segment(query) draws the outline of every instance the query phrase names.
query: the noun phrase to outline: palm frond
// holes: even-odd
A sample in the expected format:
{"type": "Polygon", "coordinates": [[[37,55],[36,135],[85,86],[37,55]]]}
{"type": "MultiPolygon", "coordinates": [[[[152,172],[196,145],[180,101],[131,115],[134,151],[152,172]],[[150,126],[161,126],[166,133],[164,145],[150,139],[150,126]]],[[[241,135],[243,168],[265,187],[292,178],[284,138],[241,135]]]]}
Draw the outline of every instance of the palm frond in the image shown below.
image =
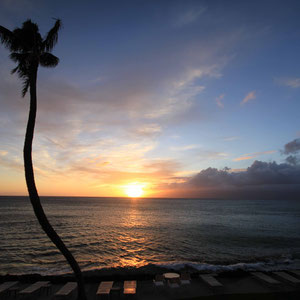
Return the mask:
{"type": "Polygon", "coordinates": [[[20,78],[29,77],[30,61],[31,53],[20,53],[14,52],[10,54],[10,58],[15,62],[18,63],[17,67],[12,70],[11,73],[17,73],[20,78]]]}
{"type": "Polygon", "coordinates": [[[59,58],[50,53],[46,52],[44,52],[40,57],[40,65],[44,67],[56,67],[59,62],[59,58]]]}
{"type": "Polygon", "coordinates": [[[16,71],[17,73],[18,67],[16,67],[11,70],[11,74],[14,74],[16,71]]]}
{"type": "Polygon", "coordinates": [[[22,97],[24,97],[25,96],[27,92],[29,87],[30,81],[29,67],[21,63],[19,63],[18,66],[11,71],[12,74],[16,72],[21,79],[23,83],[22,93],[22,97]]]}
{"type": "Polygon", "coordinates": [[[11,46],[13,42],[14,38],[13,32],[12,32],[6,28],[2,26],[0,26],[0,37],[1,43],[3,43],[5,47],[11,50],[11,46]]]}
{"type": "Polygon", "coordinates": [[[13,52],[21,51],[25,48],[24,45],[24,39],[23,32],[21,28],[17,28],[11,33],[13,34],[13,38],[10,44],[10,51],[15,51],[13,52]]]}
{"type": "Polygon", "coordinates": [[[29,72],[29,68],[25,65],[23,64],[19,64],[17,67],[12,70],[12,73],[17,73],[20,78],[22,79],[29,78],[30,76],[29,72]]]}
{"type": "Polygon", "coordinates": [[[44,42],[40,34],[38,26],[29,19],[24,22],[21,28],[16,28],[12,31],[9,30],[2,26],[0,26],[0,42],[11,51],[10,57],[17,65],[11,72],[12,74],[16,73],[23,83],[22,92],[22,97],[24,97],[28,91],[32,77],[37,70],[39,64],[44,67],[55,67],[59,61],[58,57],[55,56],[50,53],[57,41],[58,37],[58,32],[61,27],[61,20],[56,20],[55,24],[51,30],[48,33],[44,42]]]}
{"type": "Polygon", "coordinates": [[[11,74],[16,73],[23,82],[22,95],[23,98],[26,94],[28,90],[30,81],[30,58],[31,54],[29,53],[15,53],[15,52],[10,54],[10,58],[14,61],[18,63],[17,68],[16,66],[13,70],[12,68],[11,74]]]}
{"type": "Polygon", "coordinates": [[[9,55],[10,59],[17,63],[24,62],[29,59],[30,53],[20,53],[14,52],[9,55]]]}
{"type": "Polygon", "coordinates": [[[47,34],[42,44],[42,49],[45,51],[51,51],[57,42],[58,40],[58,32],[60,29],[62,25],[60,20],[58,19],[57,19],[54,26],[52,28],[47,34]]]}
{"type": "Polygon", "coordinates": [[[39,31],[38,25],[35,23],[33,23],[31,19],[27,19],[22,25],[22,29],[25,31],[29,31],[33,33],[38,33],[39,31]]]}
{"type": "Polygon", "coordinates": [[[13,51],[27,51],[27,52],[39,49],[41,47],[42,41],[41,35],[40,35],[38,27],[36,23],[33,23],[30,19],[23,23],[22,28],[16,28],[13,32],[16,42],[13,51]]]}
{"type": "Polygon", "coordinates": [[[30,83],[30,82],[29,78],[25,78],[27,79],[24,79],[23,83],[22,96],[23,97],[25,96],[28,90],[30,83]]]}

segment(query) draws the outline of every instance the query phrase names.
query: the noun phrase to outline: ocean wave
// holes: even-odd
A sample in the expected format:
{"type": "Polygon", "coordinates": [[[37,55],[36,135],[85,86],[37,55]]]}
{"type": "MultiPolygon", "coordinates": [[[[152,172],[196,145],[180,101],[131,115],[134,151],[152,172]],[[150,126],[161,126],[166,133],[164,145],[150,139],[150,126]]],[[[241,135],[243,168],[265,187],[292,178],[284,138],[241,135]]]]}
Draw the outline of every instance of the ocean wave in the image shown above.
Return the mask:
{"type": "Polygon", "coordinates": [[[85,274],[89,276],[128,275],[139,275],[144,274],[153,275],[169,271],[197,273],[219,273],[233,271],[270,271],[291,270],[300,269],[300,259],[284,258],[274,260],[268,259],[267,261],[245,262],[239,262],[231,264],[213,264],[194,262],[165,262],[148,264],[141,267],[125,267],[107,268],[88,270],[84,271],[85,274]]]}
{"type": "MultiPolygon", "coordinates": [[[[100,267],[98,264],[85,262],[83,269],[84,276],[138,276],[145,275],[149,276],[171,271],[178,272],[201,273],[218,273],[240,271],[275,271],[300,269],[300,259],[289,257],[282,257],[280,258],[267,258],[260,260],[249,262],[237,262],[229,264],[223,263],[205,263],[185,261],[152,263],[149,263],[139,267],[100,267]]],[[[39,266],[35,267],[29,266],[23,267],[22,272],[16,272],[18,273],[11,272],[10,275],[34,274],[47,275],[67,275],[71,273],[71,269],[66,263],[64,267],[52,266],[50,262],[40,264],[45,266],[43,267],[39,266]]]]}

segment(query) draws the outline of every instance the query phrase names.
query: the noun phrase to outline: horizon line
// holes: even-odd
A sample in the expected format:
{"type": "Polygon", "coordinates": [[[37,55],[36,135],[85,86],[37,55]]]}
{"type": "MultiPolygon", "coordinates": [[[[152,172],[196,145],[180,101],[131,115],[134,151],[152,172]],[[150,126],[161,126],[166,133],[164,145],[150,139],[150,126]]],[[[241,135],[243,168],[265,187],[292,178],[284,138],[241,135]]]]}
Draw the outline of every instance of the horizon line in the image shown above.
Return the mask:
{"type": "MultiPolygon", "coordinates": [[[[224,200],[224,198],[217,198],[197,197],[139,197],[113,196],[66,196],[54,195],[56,196],[43,195],[38,197],[52,197],[69,198],[73,197],[74,198],[116,198],[135,199],[190,199],[209,200],[224,200]]],[[[0,197],[28,197],[29,199],[29,195],[0,195],[0,197]]]]}

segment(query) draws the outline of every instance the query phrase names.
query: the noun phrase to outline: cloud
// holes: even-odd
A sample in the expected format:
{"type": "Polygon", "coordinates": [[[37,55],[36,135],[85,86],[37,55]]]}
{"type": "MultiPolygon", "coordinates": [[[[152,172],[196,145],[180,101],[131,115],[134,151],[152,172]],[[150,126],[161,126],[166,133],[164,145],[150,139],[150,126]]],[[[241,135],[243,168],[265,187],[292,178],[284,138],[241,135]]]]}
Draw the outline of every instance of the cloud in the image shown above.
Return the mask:
{"type": "Polygon", "coordinates": [[[233,159],[233,161],[237,161],[248,160],[254,158],[254,156],[249,156],[251,155],[247,156],[244,156],[233,159]]]}
{"type": "Polygon", "coordinates": [[[196,67],[189,68],[184,72],[178,80],[173,83],[173,85],[176,90],[180,90],[187,87],[192,86],[196,79],[197,79],[205,77],[205,76],[213,78],[219,78],[221,75],[220,69],[220,65],[216,64],[212,64],[214,65],[207,66],[203,66],[200,68],[194,68],[196,67]]]}
{"type": "Polygon", "coordinates": [[[256,92],[255,90],[250,92],[244,97],[245,98],[241,101],[241,105],[243,105],[250,101],[251,100],[255,99],[256,97],[256,92]]]}
{"type": "Polygon", "coordinates": [[[153,119],[168,118],[172,117],[178,121],[178,116],[183,115],[187,112],[191,111],[194,105],[194,99],[205,89],[204,85],[199,83],[199,79],[210,78],[217,78],[221,77],[221,70],[225,63],[223,60],[222,62],[209,65],[203,65],[200,67],[187,67],[181,72],[167,80],[165,87],[160,95],[151,98],[156,98],[156,102],[152,102],[155,106],[148,107],[148,111],[145,115],[146,118],[153,119]]]}
{"type": "Polygon", "coordinates": [[[180,164],[178,161],[169,159],[155,159],[157,160],[152,160],[144,164],[144,169],[153,174],[161,174],[168,175],[172,174],[176,172],[180,166],[180,164]]]}
{"type": "Polygon", "coordinates": [[[221,140],[224,141],[229,142],[232,141],[237,140],[240,138],[237,136],[231,136],[229,137],[225,137],[221,140]]]}
{"type": "Polygon", "coordinates": [[[283,78],[275,79],[275,80],[278,84],[293,88],[299,88],[300,86],[300,78],[294,77],[296,78],[283,78]]]}
{"type": "Polygon", "coordinates": [[[213,159],[211,160],[219,159],[223,159],[227,157],[228,155],[227,153],[221,152],[210,150],[199,150],[196,156],[199,161],[204,160],[213,159]]]}
{"type": "Polygon", "coordinates": [[[300,158],[296,156],[292,155],[289,156],[285,159],[287,163],[292,164],[290,165],[295,165],[299,164],[300,160],[300,158]]]}
{"type": "Polygon", "coordinates": [[[281,151],[281,153],[286,155],[290,154],[294,154],[293,155],[289,155],[285,160],[286,162],[292,165],[296,165],[300,163],[300,138],[297,138],[290,142],[286,144],[285,143],[284,150],[281,151]]]}
{"type": "Polygon", "coordinates": [[[162,128],[158,124],[152,123],[154,124],[146,124],[138,126],[135,126],[135,127],[132,131],[133,134],[139,138],[142,137],[153,137],[157,136],[162,132],[162,128]]]}
{"type": "MultiPolygon", "coordinates": [[[[173,174],[175,170],[161,163],[161,168],[155,171],[152,164],[149,175],[146,167],[158,153],[154,152],[158,137],[164,134],[164,130],[173,122],[177,126],[181,123],[190,122],[193,118],[199,122],[204,118],[210,118],[201,99],[207,81],[220,78],[224,68],[230,60],[233,49],[242,36],[240,30],[218,31],[199,33],[197,28],[184,36],[175,34],[180,29],[167,28],[176,35],[168,34],[163,36],[147,37],[152,44],[144,46],[138,43],[138,51],[119,51],[102,57],[104,63],[89,66],[95,79],[92,83],[83,75],[80,84],[73,83],[81,76],[82,65],[74,66],[67,57],[60,56],[64,70],[58,68],[51,71],[43,71],[39,72],[38,97],[38,110],[34,148],[34,156],[35,168],[49,177],[55,182],[58,175],[76,178],[91,178],[101,184],[118,182],[118,173],[121,181],[137,176],[151,180],[150,172],[164,174],[163,166],[168,170],[168,174],[160,177],[156,176],[157,181],[179,181],[184,180],[173,174]],[[71,75],[68,81],[63,74],[71,75]]],[[[29,102],[28,97],[21,99],[20,94],[21,84],[17,77],[10,75],[11,64],[5,66],[1,64],[0,103],[0,122],[1,150],[8,152],[6,156],[0,156],[5,161],[17,167],[11,148],[22,149],[29,102]]],[[[196,22],[203,12],[203,8],[199,7],[193,10],[183,10],[180,20],[181,26],[196,22]]],[[[194,148],[195,156],[201,161],[208,159],[223,159],[227,154],[215,151],[201,151],[194,148]]],[[[192,149],[195,145],[186,145],[181,151],[192,149]]],[[[90,52],[92,57],[100,54],[90,52]]],[[[63,44],[58,44],[62,46],[58,51],[63,51],[63,44]]],[[[7,60],[7,52],[5,52],[5,63],[7,60]]]]}
{"type": "Polygon", "coordinates": [[[294,154],[300,151],[300,138],[298,138],[294,140],[286,144],[285,144],[283,152],[285,154],[294,154]]]}
{"type": "Polygon", "coordinates": [[[192,144],[190,145],[181,146],[175,147],[170,147],[170,150],[173,151],[184,151],[196,149],[201,147],[200,145],[192,144]]]}
{"type": "MultiPolygon", "coordinates": [[[[154,42],[150,50],[141,51],[141,57],[123,52],[108,68],[102,71],[100,77],[95,76],[95,81],[77,85],[72,82],[72,77],[69,81],[64,78],[52,77],[57,71],[41,71],[39,75],[38,98],[37,133],[41,136],[45,135],[59,143],[71,140],[79,144],[78,140],[83,139],[125,136],[132,140],[138,137],[154,139],[160,136],[168,125],[174,123],[182,123],[209,117],[202,107],[201,101],[196,101],[205,88],[202,80],[219,78],[228,61],[232,48],[225,50],[223,46],[228,47],[227,37],[222,34],[215,34],[207,37],[204,44],[195,32],[191,37],[182,39],[179,35],[177,45],[170,53],[170,48],[173,44],[173,37],[169,36],[164,37],[164,42],[154,42]],[[217,49],[223,49],[221,56],[217,49]]],[[[21,99],[20,94],[21,84],[17,77],[10,75],[11,63],[0,70],[2,80],[0,84],[0,103],[1,107],[0,120],[2,141],[10,136],[23,134],[28,112],[28,98],[21,99]],[[4,130],[11,131],[4,134],[4,130]]],[[[202,7],[192,7],[183,13],[185,22],[195,20],[203,11],[202,7]]],[[[232,46],[237,42],[238,37],[233,33],[235,37],[232,46]]],[[[7,52],[5,52],[5,61],[3,55],[3,61],[7,62],[7,52]]],[[[64,57],[60,57],[63,63],[64,57]]]]}
{"type": "Polygon", "coordinates": [[[245,172],[246,170],[246,168],[234,168],[232,169],[228,169],[228,170],[230,173],[235,172],[233,173],[240,172],[245,172]]]}
{"type": "MultiPolygon", "coordinates": [[[[178,171],[174,174],[185,176],[177,179],[164,186],[162,184],[161,188],[166,190],[172,195],[179,197],[212,198],[229,199],[279,199],[283,200],[288,199],[299,199],[300,191],[300,157],[290,155],[286,159],[287,163],[266,162],[255,160],[252,165],[245,169],[231,169],[227,167],[220,169],[210,167],[192,175],[191,174],[178,171]]],[[[285,145],[285,154],[297,153],[300,151],[298,138],[285,145]]],[[[261,155],[275,153],[275,149],[269,151],[257,152],[234,160],[240,160],[253,158],[261,155]]]]}
{"type": "Polygon", "coordinates": [[[174,160],[162,160],[158,159],[143,161],[136,158],[136,160],[131,162],[127,161],[125,162],[121,160],[121,168],[116,168],[112,165],[107,163],[100,166],[99,162],[92,161],[90,164],[87,160],[72,166],[68,171],[68,172],[89,180],[89,182],[92,182],[92,187],[107,187],[115,186],[115,189],[119,189],[121,185],[127,184],[134,181],[135,182],[144,183],[149,191],[153,190],[158,191],[160,185],[168,184],[170,182],[176,182],[177,180],[176,176],[174,175],[180,166],[179,163],[174,160]],[[134,166],[133,164],[139,165],[139,167],[134,166]]]}
{"type": "Polygon", "coordinates": [[[246,154],[237,158],[233,159],[233,161],[239,161],[252,159],[262,155],[275,153],[277,151],[275,150],[272,150],[268,151],[258,152],[250,154],[246,154]]]}
{"type": "Polygon", "coordinates": [[[5,154],[5,151],[4,150],[0,156],[0,166],[3,167],[10,169],[19,171],[23,171],[23,162],[20,158],[20,157],[15,155],[7,156],[9,155],[5,154]]]}
{"type": "Polygon", "coordinates": [[[231,172],[227,169],[223,170],[219,170],[214,168],[207,168],[189,179],[183,185],[177,185],[178,188],[182,188],[194,195],[200,195],[205,191],[205,193],[214,197],[227,198],[225,197],[240,198],[262,198],[263,197],[275,199],[285,196],[285,198],[297,198],[300,194],[300,165],[280,164],[273,162],[269,163],[260,161],[255,161],[251,166],[247,168],[245,172],[231,172]]]}
{"type": "Polygon", "coordinates": [[[224,108],[224,103],[223,105],[222,99],[224,98],[225,94],[223,94],[219,95],[216,99],[216,101],[217,105],[221,108],[224,108]]]}
{"type": "Polygon", "coordinates": [[[195,22],[206,10],[206,9],[207,8],[199,6],[201,7],[194,7],[186,9],[183,10],[177,17],[176,21],[174,22],[174,26],[177,27],[181,27],[195,22]]]}
{"type": "Polygon", "coordinates": [[[200,172],[188,181],[188,184],[199,186],[215,186],[215,187],[219,185],[224,186],[241,186],[239,187],[248,186],[274,184],[300,184],[300,166],[292,166],[284,163],[278,164],[275,162],[271,162],[271,163],[259,161],[255,161],[245,172],[235,172],[231,173],[226,170],[226,171],[213,168],[209,168],[200,172]]]}
{"type": "MultiPolygon", "coordinates": [[[[152,81],[147,76],[142,80],[144,73],[130,73],[131,77],[127,76],[125,82],[119,81],[111,75],[104,86],[84,88],[76,86],[61,78],[55,80],[50,77],[44,77],[39,81],[38,98],[38,110],[34,148],[34,166],[40,179],[47,178],[57,185],[62,178],[70,180],[77,177],[93,186],[100,185],[114,185],[126,183],[130,180],[137,180],[150,182],[155,187],[158,183],[177,182],[183,180],[174,175],[176,170],[165,163],[159,169],[157,161],[150,167],[151,160],[146,155],[156,147],[156,139],[162,133],[166,119],[175,118],[177,122],[179,117],[193,106],[193,98],[205,88],[197,81],[203,77],[216,78],[220,72],[220,68],[215,64],[208,66],[193,68],[188,67],[171,76],[167,74],[152,81]]],[[[16,77],[9,75],[7,68],[1,84],[0,95],[1,108],[0,130],[2,150],[8,153],[0,162],[6,168],[17,169],[22,172],[22,162],[16,161],[8,146],[13,145],[21,150],[28,111],[28,97],[22,100],[19,94],[20,83],[16,77]]]]}

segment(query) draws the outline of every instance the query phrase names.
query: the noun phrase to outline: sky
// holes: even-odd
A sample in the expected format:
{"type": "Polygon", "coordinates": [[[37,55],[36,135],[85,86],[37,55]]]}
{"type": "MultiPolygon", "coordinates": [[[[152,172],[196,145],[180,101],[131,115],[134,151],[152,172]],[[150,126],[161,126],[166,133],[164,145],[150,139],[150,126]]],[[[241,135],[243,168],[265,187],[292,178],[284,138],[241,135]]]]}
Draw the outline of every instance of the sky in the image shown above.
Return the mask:
{"type": "MultiPolygon", "coordinates": [[[[33,149],[33,158],[37,185],[40,195],[119,197],[128,196],[128,188],[136,187],[143,190],[143,197],[183,197],[257,199],[300,198],[300,1],[175,1],[76,1],[0,0],[0,25],[12,30],[28,19],[37,23],[43,36],[51,29],[57,17],[62,20],[63,25],[53,54],[60,58],[60,64],[54,69],[39,68],[38,77],[38,111],[33,149]]],[[[0,45],[0,195],[27,195],[22,156],[23,142],[29,107],[29,96],[21,97],[22,82],[10,72],[15,66],[9,59],[9,51],[0,45]]]]}

